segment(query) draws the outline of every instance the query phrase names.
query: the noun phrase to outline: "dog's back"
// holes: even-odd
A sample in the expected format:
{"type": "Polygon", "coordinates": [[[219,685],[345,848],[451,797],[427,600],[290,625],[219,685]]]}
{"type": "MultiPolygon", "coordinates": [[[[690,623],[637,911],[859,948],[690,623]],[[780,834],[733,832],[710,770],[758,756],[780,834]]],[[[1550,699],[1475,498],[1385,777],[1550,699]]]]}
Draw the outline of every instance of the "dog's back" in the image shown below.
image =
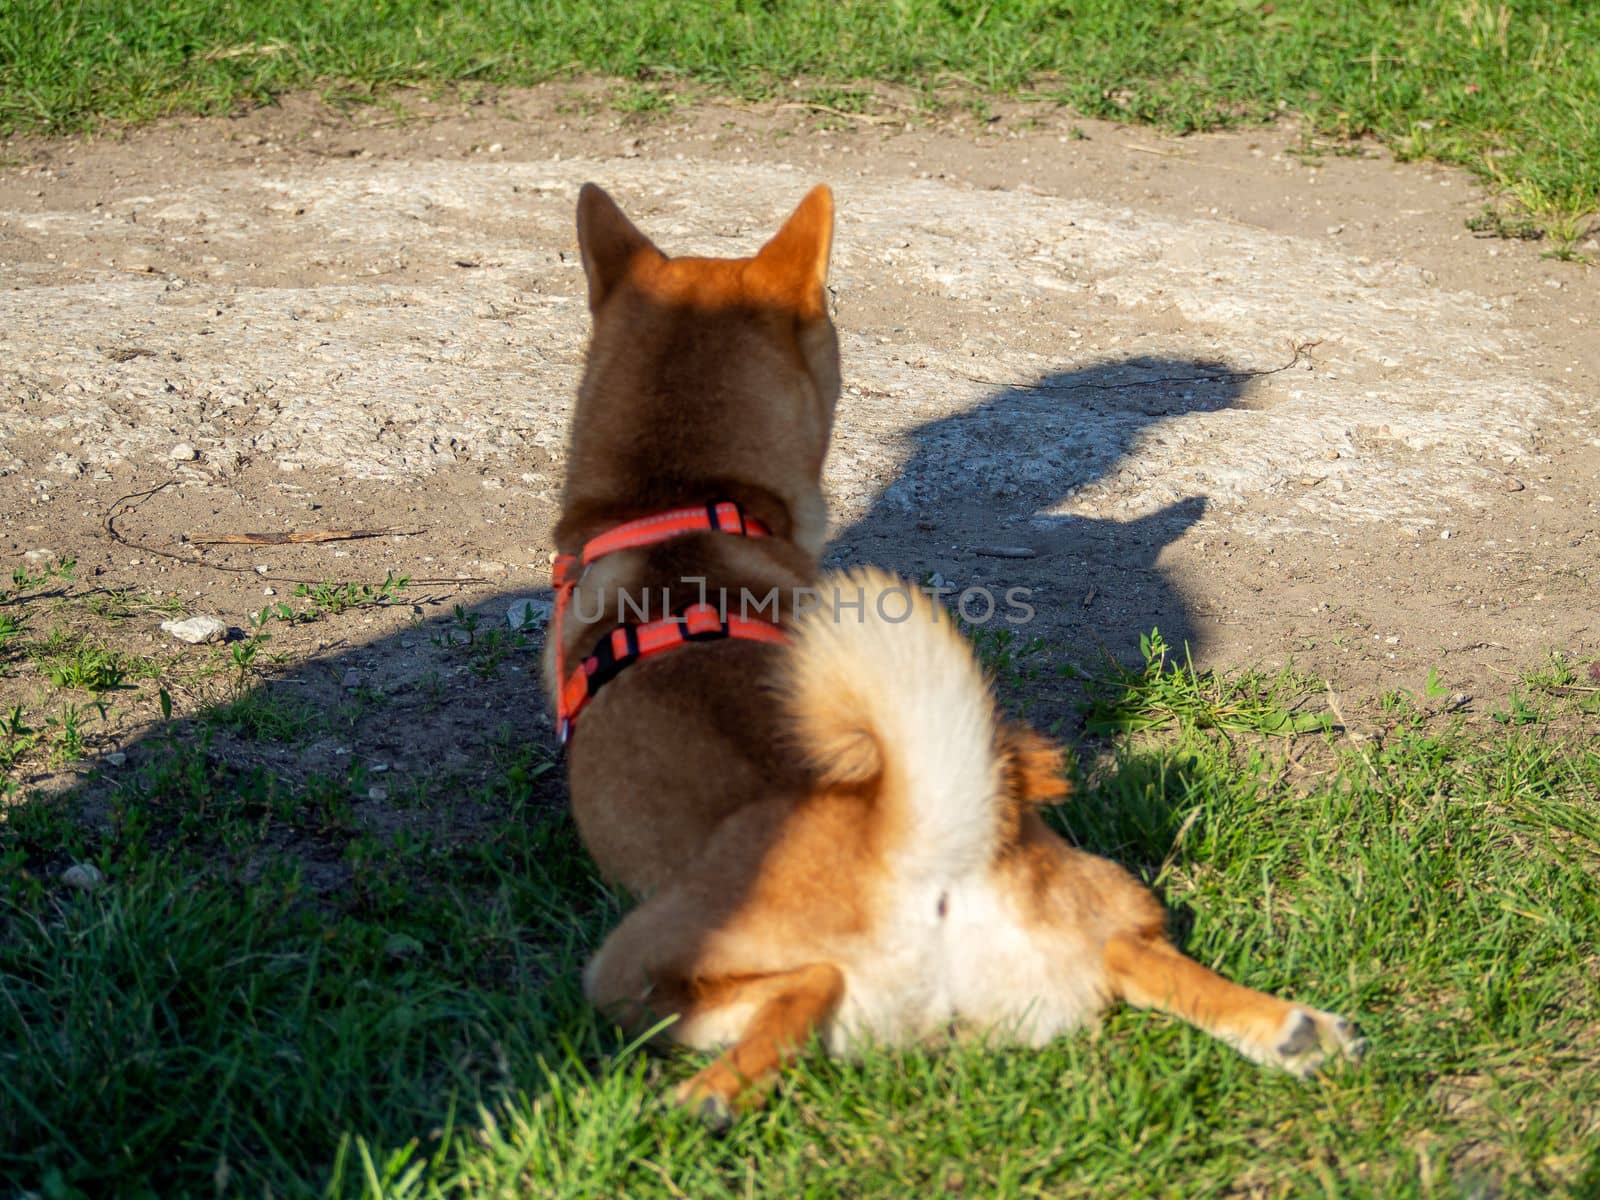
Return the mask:
{"type": "MultiPolygon", "coordinates": [[[[839,390],[838,340],[827,314],[824,280],[832,233],[832,198],[826,188],[815,189],[758,255],[745,259],[667,258],[633,226],[604,192],[590,185],[579,196],[579,234],[595,327],[574,418],[563,514],[555,532],[558,550],[576,556],[588,540],[614,526],[678,506],[732,502],[773,534],[758,541],[705,532],[605,557],[588,568],[576,585],[546,662],[551,690],[557,693],[556,661],[573,662],[632,613],[676,614],[700,599],[750,609],[780,625],[791,618],[795,591],[813,583],[827,525],[820,476],[839,390]]],[[[805,787],[798,765],[781,748],[768,695],[777,657],[774,646],[731,642],[693,646],[633,667],[598,694],[578,723],[570,748],[573,809],[585,841],[604,872],[638,894],[649,894],[674,877],[730,814],[757,796],[805,787]]]]}

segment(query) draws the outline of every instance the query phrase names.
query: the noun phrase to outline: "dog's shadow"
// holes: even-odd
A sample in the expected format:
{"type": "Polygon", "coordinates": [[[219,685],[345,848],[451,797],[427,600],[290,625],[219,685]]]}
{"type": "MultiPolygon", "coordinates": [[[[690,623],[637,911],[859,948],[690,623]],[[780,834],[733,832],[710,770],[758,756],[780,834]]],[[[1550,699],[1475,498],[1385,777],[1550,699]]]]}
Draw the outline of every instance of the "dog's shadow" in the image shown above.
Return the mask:
{"type": "Polygon", "coordinates": [[[1234,406],[1249,375],[1213,361],[1140,357],[1099,363],[1005,388],[968,410],[925,423],[909,434],[916,447],[897,477],[880,492],[863,516],[840,529],[826,558],[830,563],[870,561],[918,579],[936,571],[958,590],[974,585],[997,593],[1014,586],[1029,588],[1033,616],[1015,628],[1081,647],[1103,647],[1123,657],[1153,625],[1175,647],[1198,640],[1184,597],[1156,564],[1163,550],[1203,517],[1207,500],[1198,494],[1154,503],[1146,497],[1171,493],[1159,479],[1142,479],[1136,447],[1159,423],[1234,406]],[[1125,519],[1105,514],[1115,508],[1138,513],[1125,519]]]}
{"type": "MultiPolygon", "coordinates": [[[[970,409],[920,425],[908,435],[915,448],[896,478],[879,492],[862,516],[840,528],[824,560],[831,566],[870,561],[920,581],[937,574],[955,598],[970,587],[996,598],[995,611],[976,633],[981,652],[999,631],[1009,654],[1021,645],[1093,670],[1105,654],[1125,662],[1138,654],[1140,636],[1157,627],[1169,646],[1200,649],[1201,637],[1182,591],[1157,562],[1164,550],[1205,516],[1206,497],[1182,494],[1140,464],[1139,447],[1163,423],[1235,406],[1251,373],[1203,359],[1136,357],[1105,361],[1003,388],[970,409]],[[1012,589],[1023,589],[1025,609],[1003,602],[1012,589]]],[[[1011,683],[1000,671],[1002,698],[1028,710],[1038,724],[1070,734],[1076,723],[1077,691],[1038,674],[1011,683]]],[[[980,597],[960,611],[969,619],[986,615],[988,602],[980,597]]]]}

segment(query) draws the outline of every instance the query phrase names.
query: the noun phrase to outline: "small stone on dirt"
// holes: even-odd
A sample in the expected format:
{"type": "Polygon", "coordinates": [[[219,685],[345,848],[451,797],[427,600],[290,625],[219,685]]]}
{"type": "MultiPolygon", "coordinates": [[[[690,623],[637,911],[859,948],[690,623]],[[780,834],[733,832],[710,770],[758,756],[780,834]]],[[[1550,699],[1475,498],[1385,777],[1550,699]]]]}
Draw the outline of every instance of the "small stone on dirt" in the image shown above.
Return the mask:
{"type": "Polygon", "coordinates": [[[360,686],[361,682],[361,673],[357,670],[352,668],[346,670],[342,677],[342,687],[348,690],[354,689],[360,686]]]}
{"type": "Polygon", "coordinates": [[[226,623],[212,616],[199,616],[180,621],[162,621],[160,629],[178,640],[190,644],[200,644],[223,640],[227,631],[226,623]]]}
{"type": "Polygon", "coordinates": [[[45,548],[37,548],[24,553],[23,558],[28,565],[37,567],[50,565],[58,561],[58,555],[53,549],[45,548]]]}
{"type": "Polygon", "coordinates": [[[1509,492],[1518,492],[1525,489],[1525,484],[1520,480],[1514,477],[1507,477],[1505,481],[1505,489],[1509,492]]]}
{"type": "Polygon", "coordinates": [[[177,462],[188,462],[196,460],[199,456],[194,446],[186,442],[180,442],[172,447],[168,452],[168,459],[177,462]]]}
{"type": "Polygon", "coordinates": [[[105,882],[102,873],[93,864],[81,863],[67,867],[60,875],[61,882],[71,887],[86,891],[95,890],[105,882]]]}
{"type": "Polygon", "coordinates": [[[127,758],[127,753],[118,751],[109,753],[102,757],[101,761],[107,765],[113,767],[120,767],[126,764],[127,758]]]}

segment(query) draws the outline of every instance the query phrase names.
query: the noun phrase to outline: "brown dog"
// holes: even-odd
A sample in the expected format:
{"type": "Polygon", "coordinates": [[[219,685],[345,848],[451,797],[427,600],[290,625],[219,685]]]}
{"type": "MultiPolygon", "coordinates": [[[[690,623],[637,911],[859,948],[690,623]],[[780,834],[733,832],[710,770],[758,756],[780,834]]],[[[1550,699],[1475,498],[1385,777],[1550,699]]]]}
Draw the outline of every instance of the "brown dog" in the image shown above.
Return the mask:
{"type": "Polygon", "coordinates": [[[1364,1044],[1343,1018],[1234,985],[1180,953],[1166,938],[1162,906],[1118,865],[1075,849],[1047,828],[1037,809],[1066,795],[1059,749],[1001,718],[967,642],[925,595],[874,570],[817,579],[827,516],[819,482],[839,386],[838,350],[824,292],[832,229],[832,195],[819,186],[753,259],[667,258],[592,184],[580,194],[577,223],[595,328],[574,420],[566,497],[555,539],[564,556],[549,679],[565,717],[582,708],[569,749],[572,807],[584,840],[603,872],[642,900],[589,963],[585,991],[601,1010],[634,1029],[674,1017],[668,1037],[721,1055],[677,1090],[677,1101],[714,1117],[756,1098],[813,1035],[835,1051],[865,1040],[905,1044],[963,1023],[1036,1045],[1081,1025],[1116,1000],[1175,1013],[1260,1061],[1306,1075],[1331,1055],[1358,1056],[1364,1044]],[[746,608],[744,633],[716,607],[746,608]]]}

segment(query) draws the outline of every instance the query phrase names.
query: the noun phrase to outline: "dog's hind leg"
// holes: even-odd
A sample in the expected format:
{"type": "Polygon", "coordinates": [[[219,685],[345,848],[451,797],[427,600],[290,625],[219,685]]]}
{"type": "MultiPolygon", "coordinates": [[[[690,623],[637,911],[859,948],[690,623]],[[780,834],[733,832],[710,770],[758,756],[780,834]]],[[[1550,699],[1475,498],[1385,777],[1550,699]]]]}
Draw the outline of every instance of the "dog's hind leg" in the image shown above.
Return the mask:
{"type": "Polygon", "coordinates": [[[824,1027],[844,996],[844,976],[833,964],[817,963],[780,973],[751,977],[706,980],[698,985],[681,1023],[692,1041],[695,1028],[720,1025],[727,1015],[749,1013],[735,1041],[710,1064],[676,1089],[673,1100],[715,1124],[726,1123],[737,1107],[758,1105],[784,1065],[803,1051],[810,1038],[824,1027]]]}
{"type": "Polygon", "coordinates": [[[1280,1067],[1305,1078],[1331,1057],[1359,1058],[1367,1046],[1350,1022],[1337,1015],[1290,1002],[1233,983],[1179,952],[1158,929],[1114,933],[1105,946],[1105,967],[1115,995],[1133,1005],[1171,1013],[1226,1042],[1254,1061],[1280,1067]]]}
{"type": "Polygon", "coordinates": [[[1166,937],[1164,912],[1150,891],[1115,863],[1069,846],[1031,811],[1021,817],[1015,838],[998,865],[995,890],[1005,903],[962,935],[964,979],[971,981],[959,995],[961,1011],[985,1026],[998,1025],[997,1016],[1025,1011],[1024,1033],[1064,1031],[1115,1000],[1176,1015],[1229,1044],[1253,1060],[1307,1076],[1330,1058],[1359,1056],[1366,1046],[1350,1022],[1336,1015],[1237,985],[1182,954],[1166,937]]]}
{"type": "Polygon", "coordinates": [[[719,1124],[739,1106],[757,1104],[784,1064],[801,1052],[813,1034],[824,1029],[845,994],[844,973],[826,961],[777,971],[771,957],[727,951],[728,938],[721,953],[709,947],[720,935],[695,922],[705,909],[675,889],[648,899],[612,933],[585,971],[585,992],[592,1004],[630,1030],[641,1032],[664,1020],[663,1038],[699,1050],[722,1050],[718,1058],[676,1090],[674,1101],[719,1124]]]}

